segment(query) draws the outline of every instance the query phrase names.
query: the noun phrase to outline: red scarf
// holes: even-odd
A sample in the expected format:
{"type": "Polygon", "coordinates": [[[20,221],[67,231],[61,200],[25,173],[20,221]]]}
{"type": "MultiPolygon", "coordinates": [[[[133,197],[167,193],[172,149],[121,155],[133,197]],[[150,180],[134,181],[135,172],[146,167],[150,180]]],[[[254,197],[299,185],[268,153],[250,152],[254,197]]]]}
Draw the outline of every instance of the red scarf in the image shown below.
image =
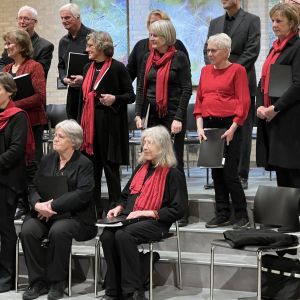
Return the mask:
{"type": "Polygon", "coordinates": [[[82,85],[82,89],[84,105],[81,121],[81,125],[83,129],[83,143],[80,150],[84,150],[90,155],[94,154],[93,150],[94,136],[94,115],[95,105],[94,100],[96,96],[95,90],[106,73],[110,67],[112,62],[112,58],[107,58],[104,63],[95,81],[94,85],[92,89],[90,89],[96,69],[94,61],[91,65],[88,70],[82,85]]]}
{"type": "Polygon", "coordinates": [[[11,117],[20,112],[21,112],[25,113],[27,120],[28,125],[27,136],[26,146],[25,150],[25,154],[26,162],[27,164],[32,161],[35,151],[35,145],[34,138],[29,118],[26,112],[19,108],[15,107],[15,103],[13,101],[9,101],[4,111],[0,113],[0,131],[4,130],[5,128],[8,124],[11,117]]]}
{"type": "Polygon", "coordinates": [[[147,87],[147,77],[150,70],[154,63],[158,69],[156,77],[156,105],[159,117],[163,117],[167,114],[168,100],[168,84],[170,69],[172,58],[176,51],[174,46],[171,46],[162,57],[157,50],[151,50],[151,51],[146,64],[144,80],[144,96],[146,95],[147,87]]]}
{"type": "Polygon", "coordinates": [[[134,206],[133,211],[140,210],[156,210],[160,209],[162,203],[165,187],[166,178],[170,168],[168,167],[159,167],[155,168],[154,173],[149,177],[145,180],[145,176],[147,175],[150,164],[150,162],[144,163],[141,167],[136,173],[130,185],[130,191],[131,195],[139,193],[140,194],[136,200],[134,206]]]}
{"type": "Polygon", "coordinates": [[[261,89],[261,90],[264,94],[264,106],[268,108],[271,104],[268,93],[269,93],[270,70],[270,66],[275,63],[278,58],[286,46],[286,45],[290,39],[291,41],[291,39],[298,34],[293,32],[288,35],[281,43],[279,39],[278,39],[273,42],[273,45],[272,50],[268,56],[262,68],[261,89]]]}

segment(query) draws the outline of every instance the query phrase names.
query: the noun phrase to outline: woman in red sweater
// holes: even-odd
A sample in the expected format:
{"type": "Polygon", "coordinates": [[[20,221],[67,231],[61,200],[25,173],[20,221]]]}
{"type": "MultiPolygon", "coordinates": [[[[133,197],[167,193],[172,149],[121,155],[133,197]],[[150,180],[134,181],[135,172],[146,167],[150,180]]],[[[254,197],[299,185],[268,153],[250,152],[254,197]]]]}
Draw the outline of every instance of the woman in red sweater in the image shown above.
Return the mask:
{"type": "MultiPolygon", "coordinates": [[[[33,162],[27,166],[28,183],[32,180],[35,172],[43,154],[42,147],[42,140],[44,125],[48,122],[44,108],[46,104],[46,83],[45,76],[42,65],[30,58],[33,51],[31,40],[28,33],[24,30],[17,30],[8,32],[4,35],[5,47],[7,50],[8,55],[14,62],[4,67],[2,72],[8,72],[14,77],[25,74],[29,74],[34,92],[34,95],[15,101],[14,100],[15,106],[27,112],[32,127],[35,143],[35,157],[33,162]]],[[[27,211],[29,207],[28,206],[27,201],[23,202],[21,201],[18,205],[19,210],[18,215],[24,215],[27,211]]]]}
{"type": "Polygon", "coordinates": [[[231,197],[234,213],[234,228],[248,227],[249,223],[246,207],[246,198],[238,176],[238,163],[241,139],[241,135],[239,127],[243,125],[248,113],[250,103],[250,99],[247,75],[244,67],[236,63],[232,63],[228,60],[231,48],[231,40],[228,35],[221,33],[210,37],[208,41],[207,54],[211,64],[202,68],[198,89],[194,112],[195,117],[197,121],[197,128],[199,140],[206,139],[204,128],[226,128],[226,132],[220,137],[226,139],[225,162],[223,168],[218,168],[212,169],[212,175],[214,182],[216,209],[216,217],[206,223],[206,227],[210,228],[227,225],[231,224],[231,214],[230,199],[231,197]]]}

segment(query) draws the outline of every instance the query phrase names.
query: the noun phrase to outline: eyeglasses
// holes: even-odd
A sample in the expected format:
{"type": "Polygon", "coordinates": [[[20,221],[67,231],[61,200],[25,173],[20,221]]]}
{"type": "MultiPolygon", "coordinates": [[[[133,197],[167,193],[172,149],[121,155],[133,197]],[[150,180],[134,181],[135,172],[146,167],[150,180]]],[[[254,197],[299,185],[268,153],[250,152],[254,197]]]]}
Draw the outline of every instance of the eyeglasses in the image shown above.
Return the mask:
{"type": "Polygon", "coordinates": [[[9,47],[11,45],[15,45],[15,43],[7,42],[5,42],[4,45],[4,47],[9,47]]]}
{"type": "Polygon", "coordinates": [[[19,21],[23,21],[27,23],[33,20],[36,21],[36,19],[25,17],[17,17],[16,20],[19,21]]]}
{"type": "Polygon", "coordinates": [[[219,50],[225,50],[223,49],[206,49],[206,54],[209,54],[209,52],[212,54],[217,54],[215,53],[219,50]]]}

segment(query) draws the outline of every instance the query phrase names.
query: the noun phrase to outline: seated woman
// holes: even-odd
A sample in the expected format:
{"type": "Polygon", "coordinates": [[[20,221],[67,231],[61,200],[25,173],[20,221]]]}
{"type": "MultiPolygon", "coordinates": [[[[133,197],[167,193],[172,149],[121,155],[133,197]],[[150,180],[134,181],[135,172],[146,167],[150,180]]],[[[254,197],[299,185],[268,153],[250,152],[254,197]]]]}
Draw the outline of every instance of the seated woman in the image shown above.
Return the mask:
{"type": "Polygon", "coordinates": [[[104,228],[101,238],[102,245],[107,265],[107,271],[105,281],[105,295],[102,299],[130,299],[141,300],[145,299],[141,281],[138,245],[142,243],[146,243],[150,240],[163,238],[168,231],[173,222],[180,219],[184,213],[184,204],[187,199],[185,176],[176,167],[176,160],[170,135],[166,128],[162,126],[157,126],[148,129],[143,132],[141,142],[143,150],[139,160],[140,164],[125,187],[122,192],[122,197],[116,207],[108,212],[107,217],[115,217],[121,214],[128,214],[128,218],[134,218],[145,217],[148,219],[120,227],[108,227],[104,228]]]}
{"type": "MultiPolygon", "coordinates": [[[[78,241],[84,241],[93,238],[96,234],[95,222],[96,218],[93,196],[94,183],[93,166],[90,160],[80,153],[79,149],[81,145],[83,136],[82,129],[75,120],[66,120],[56,124],[53,145],[54,152],[44,157],[41,162],[35,178],[34,184],[30,188],[29,198],[32,209],[32,215],[26,218],[22,227],[21,238],[29,279],[29,288],[23,293],[23,299],[34,299],[48,292],[48,300],[59,299],[63,297],[65,279],[68,273],[68,264],[73,238],[78,241]],[[42,177],[48,178],[59,176],[66,179],[68,192],[50,199],[43,199],[40,194],[41,190],[40,182],[42,177]],[[46,249],[41,247],[41,241],[46,238],[50,241],[46,249]]],[[[51,186],[50,189],[56,190],[55,186],[51,186]]]]}
{"type": "Polygon", "coordinates": [[[28,118],[25,112],[20,109],[15,107],[14,102],[10,99],[15,93],[17,89],[14,81],[11,75],[6,73],[1,72],[0,75],[0,196],[0,236],[1,240],[0,261],[0,293],[8,291],[13,287],[14,277],[15,247],[17,238],[14,225],[14,216],[19,195],[23,193],[26,188],[25,162],[26,154],[33,153],[34,149],[34,145],[32,133],[28,118]]]}

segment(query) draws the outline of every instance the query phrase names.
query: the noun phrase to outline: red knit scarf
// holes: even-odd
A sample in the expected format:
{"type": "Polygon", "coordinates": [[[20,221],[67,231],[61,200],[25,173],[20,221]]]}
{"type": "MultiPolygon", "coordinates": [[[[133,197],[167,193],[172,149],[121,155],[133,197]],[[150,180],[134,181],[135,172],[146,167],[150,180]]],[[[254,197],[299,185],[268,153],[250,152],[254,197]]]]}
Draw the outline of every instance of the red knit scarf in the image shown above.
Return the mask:
{"type": "Polygon", "coordinates": [[[271,104],[268,93],[269,93],[270,70],[270,66],[275,63],[278,58],[286,46],[289,40],[291,40],[291,39],[298,34],[293,32],[288,35],[281,43],[279,39],[278,39],[273,42],[273,45],[272,50],[268,56],[262,68],[261,89],[261,90],[264,94],[264,106],[268,108],[271,104]]]}
{"type": "Polygon", "coordinates": [[[34,138],[31,125],[30,126],[30,121],[28,116],[26,112],[19,108],[15,107],[15,103],[13,101],[9,101],[4,111],[0,113],[0,131],[4,130],[7,125],[8,125],[10,118],[17,114],[17,113],[22,112],[26,115],[28,127],[27,134],[27,138],[25,152],[25,156],[26,162],[27,164],[32,161],[35,151],[35,145],[34,138]]]}
{"type": "Polygon", "coordinates": [[[130,191],[131,195],[136,194],[140,194],[136,200],[134,206],[133,211],[140,210],[156,210],[160,209],[162,203],[165,187],[166,178],[170,168],[168,167],[156,167],[153,174],[145,180],[145,176],[147,175],[150,164],[150,162],[146,162],[141,167],[136,173],[130,185],[130,191]]]}
{"type": "Polygon", "coordinates": [[[90,155],[94,154],[93,150],[94,138],[94,115],[95,105],[94,100],[96,96],[95,90],[106,73],[110,67],[112,62],[112,58],[107,58],[102,66],[98,75],[95,81],[93,88],[91,90],[91,86],[96,69],[94,61],[91,65],[88,70],[82,85],[82,89],[84,105],[81,121],[81,125],[83,129],[83,143],[80,150],[84,150],[90,155]]]}
{"type": "Polygon", "coordinates": [[[154,63],[158,69],[156,77],[156,105],[159,117],[163,117],[167,114],[168,100],[168,85],[170,69],[172,58],[176,51],[174,46],[171,46],[162,57],[157,50],[151,50],[151,51],[146,64],[144,80],[144,96],[146,95],[147,87],[147,77],[150,70],[154,63]]]}

